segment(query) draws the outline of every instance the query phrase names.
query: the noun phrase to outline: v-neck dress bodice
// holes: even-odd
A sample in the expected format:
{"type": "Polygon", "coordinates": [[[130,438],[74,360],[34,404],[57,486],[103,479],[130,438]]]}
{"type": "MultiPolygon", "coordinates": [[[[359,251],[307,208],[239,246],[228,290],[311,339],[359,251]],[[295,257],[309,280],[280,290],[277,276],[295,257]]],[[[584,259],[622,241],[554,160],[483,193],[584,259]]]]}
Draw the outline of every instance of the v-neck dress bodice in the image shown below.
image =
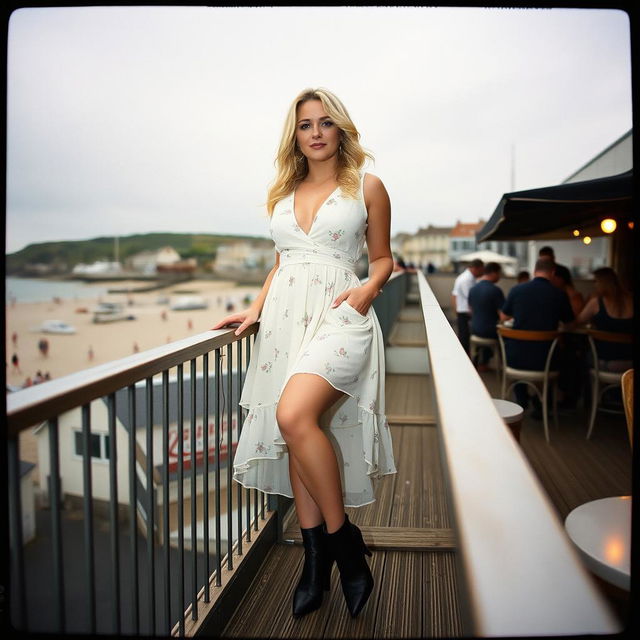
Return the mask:
{"type": "Polygon", "coordinates": [[[319,419],[334,447],[340,468],[345,506],[361,506],[375,500],[374,480],[385,474],[396,472],[389,426],[385,415],[384,344],[382,333],[373,306],[364,316],[344,301],[334,309],[331,305],[339,293],[361,285],[354,269],[362,254],[366,238],[367,216],[362,185],[364,178],[362,173],[359,199],[347,197],[338,186],[319,207],[307,234],[299,226],[294,213],[294,194],[285,197],[275,206],[270,222],[270,234],[280,255],[280,261],[265,300],[240,400],[240,405],[248,411],[242,426],[234,460],[234,479],[245,486],[293,498],[289,475],[287,447],[278,428],[276,410],[280,396],[290,377],[297,373],[315,373],[345,394],[319,419]]]}

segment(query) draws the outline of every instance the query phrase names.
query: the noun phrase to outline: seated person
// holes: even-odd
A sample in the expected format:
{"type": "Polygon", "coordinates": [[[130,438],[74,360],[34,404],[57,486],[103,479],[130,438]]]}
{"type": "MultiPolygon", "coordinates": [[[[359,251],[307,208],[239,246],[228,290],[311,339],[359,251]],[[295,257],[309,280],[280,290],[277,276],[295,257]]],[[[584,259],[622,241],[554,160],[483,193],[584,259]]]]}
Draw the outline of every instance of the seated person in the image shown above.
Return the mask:
{"type": "Polygon", "coordinates": [[[556,264],[554,274],[551,281],[554,285],[565,292],[569,299],[574,316],[577,317],[584,307],[584,299],[581,293],[576,290],[573,283],[571,274],[568,268],[563,265],[556,264]]]}
{"type": "MultiPolygon", "coordinates": [[[[471,316],[471,334],[481,337],[497,339],[496,326],[499,320],[499,311],[502,307],[505,299],[503,291],[496,285],[502,274],[501,266],[495,262],[487,262],[484,267],[484,274],[469,291],[468,300],[471,316]]],[[[488,370],[487,364],[493,355],[491,347],[483,347],[479,348],[479,356],[477,364],[478,371],[484,371],[488,370]]]]}
{"type": "MultiPolygon", "coordinates": [[[[560,375],[558,385],[564,397],[558,407],[562,409],[574,410],[577,406],[578,399],[588,385],[588,377],[586,359],[588,345],[583,335],[567,333],[559,345],[560,375]]],[[[572,310],[576,319],[584,306],[584,299],[581,293],[575,289],[570,271],[567,267],[556,263],[554,272],[551,281],[556,287],[566,293],[571,305],[572,310]]]]}
{"type": "MultiPolygon", "coordinates": [[[[574,325],[574,316],[567,295],[552,284],[551,279],[555,270],[555,264],[547,256],[537,259],[534,269],[533,279],[528,282],[516,285],[510,290],[500,315],[500,319],[504,322],[513,318],[513,329],[539,331],[557,331],[561,322],[569,327],[574,325]]],[[[507,364],[513,368],[540,371],[544,370],[551,342],[529,341],[504,340],[507,364]]],[[[528,405],[528,391],[525,384],[517,384],[514,389],[518,403],[525,409],[528,405]]],[[[536,418],[541,417],[536,396],[534,396],[535,411],[532,415],[536,418]]]]}
{"type": "MultiPolygon", "coordinates": [[[[597,330],[633,334],[633,299],[631,294],[622,287],[614,270],[608,267],[602,267],[593,272],[594,278],[595,296],[590,299],[584,307],[578,317],[578,323],[589,323],[597,330]]],[[[622,372],[633,367],[632,344],[624,344],[599,341],[595,341],[600,368],[607,371],[622,372]]]]}

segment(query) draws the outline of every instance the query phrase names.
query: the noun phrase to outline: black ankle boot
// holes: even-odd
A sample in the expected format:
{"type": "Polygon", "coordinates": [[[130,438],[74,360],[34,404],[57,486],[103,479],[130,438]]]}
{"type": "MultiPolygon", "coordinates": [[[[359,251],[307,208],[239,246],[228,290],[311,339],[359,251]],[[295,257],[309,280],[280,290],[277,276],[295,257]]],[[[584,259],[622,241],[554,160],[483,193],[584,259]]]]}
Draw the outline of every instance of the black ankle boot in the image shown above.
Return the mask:
{"type": "Polygon", "coordinates": [[[360,529],[349,521],[347,514],[345,514],[345,520],[340,529],[333,533],[328,533],[329,549],[339,568],[342,587],[348,609],[352,617],[356,617],[367,601],[373,588],[374,580],[364,555],[372,556],[371,552],[364,543],[360,529]]]}
{"type": "Polygon", "coordinates": [[[321,606],[324,590],[330,590],[330,580],[333,561],[328,549],[326,528],[324,523],[315,527],[306,529],[301,528],[302,538],[305,551],[305,559],[301,577],[294,593],[293,604],[293,617],[300,617],[317,609],[321,606]]]}

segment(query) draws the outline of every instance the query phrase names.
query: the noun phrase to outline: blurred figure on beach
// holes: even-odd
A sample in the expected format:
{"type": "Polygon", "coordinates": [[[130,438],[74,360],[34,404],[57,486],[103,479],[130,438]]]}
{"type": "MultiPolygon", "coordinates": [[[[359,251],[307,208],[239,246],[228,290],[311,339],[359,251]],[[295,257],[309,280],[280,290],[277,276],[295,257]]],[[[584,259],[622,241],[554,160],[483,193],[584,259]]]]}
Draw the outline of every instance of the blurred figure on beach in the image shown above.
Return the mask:
{"type": "Polygon", "coordinates": [[[89,361],[93,361],[94,359],[94,352],[92,346],[89,346],[88,353],[88,359],[89,361]]]}
{"type": "Polygon", "coordinates": [[[19,365],[19,358],[17,354],[18,353],[14,353],[11,360],[13,369],[13,371],[19,374],[21,374],[22,373],[19,365]]]}
{"type": "Polygon", "coordinates": [[[49,343],[47,339],[43,338],[39,340],[38,344],[38,348],[43,357],[48,357],[49,347],[49,343]]]}
{"type": "Polygon", "coordinates": [[[16,331],[15,330],[12,334],[12,343],[15,349],[17,347],[18,337],[18,335],[16,331]]]}

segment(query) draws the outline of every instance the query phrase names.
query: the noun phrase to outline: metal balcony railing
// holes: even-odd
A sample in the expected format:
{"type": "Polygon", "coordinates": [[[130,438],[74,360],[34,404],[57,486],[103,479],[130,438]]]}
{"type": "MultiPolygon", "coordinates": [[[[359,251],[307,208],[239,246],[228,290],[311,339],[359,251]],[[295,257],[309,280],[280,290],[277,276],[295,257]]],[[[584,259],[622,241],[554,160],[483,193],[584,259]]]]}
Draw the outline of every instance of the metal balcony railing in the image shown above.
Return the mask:
{"type": "MultiPolygon", "coordinates": [[[[236,337],[233,329],[210,331],[16,392],[7,395],[7,419],[11,565],[10,606],[12,626],[26,632],[191,636],[200,633],[251,548],[262,535],[274,540],[290,500],[241,487],[238,483],[232,492],[232,461],[245,414],[239,399],[251,353],[251,346],[260,325],[255,324],[236,337]],[[50,588],[45,596],[35,588],[44,578],[27,570],[23,545],[19,433],[34,426],[39,431],[41,488],[46,490],[49,509],[50,549],[39,563],[50,588]],[[73,498],[81,514],[81,534],[66,522],[65,498],[73,498]],[[100,527],[95,526],[100,507],[108,514],[100,527]],[[80,467],[75,489],[71,484],[72,466],[80,467]],[[98,539],[98,530],[106,528],[109,536],[98,539]],[[104,458],[94,460],[97,449],[104,458]],[[67,450],[76,445],[74,456],[67,450]]],[[[395,272],[374,304],[385,339],[404,300],[408,279],[395,272]]],[[[256,571],[255,563],[248,563],[247,573],[256,571]]]]}

